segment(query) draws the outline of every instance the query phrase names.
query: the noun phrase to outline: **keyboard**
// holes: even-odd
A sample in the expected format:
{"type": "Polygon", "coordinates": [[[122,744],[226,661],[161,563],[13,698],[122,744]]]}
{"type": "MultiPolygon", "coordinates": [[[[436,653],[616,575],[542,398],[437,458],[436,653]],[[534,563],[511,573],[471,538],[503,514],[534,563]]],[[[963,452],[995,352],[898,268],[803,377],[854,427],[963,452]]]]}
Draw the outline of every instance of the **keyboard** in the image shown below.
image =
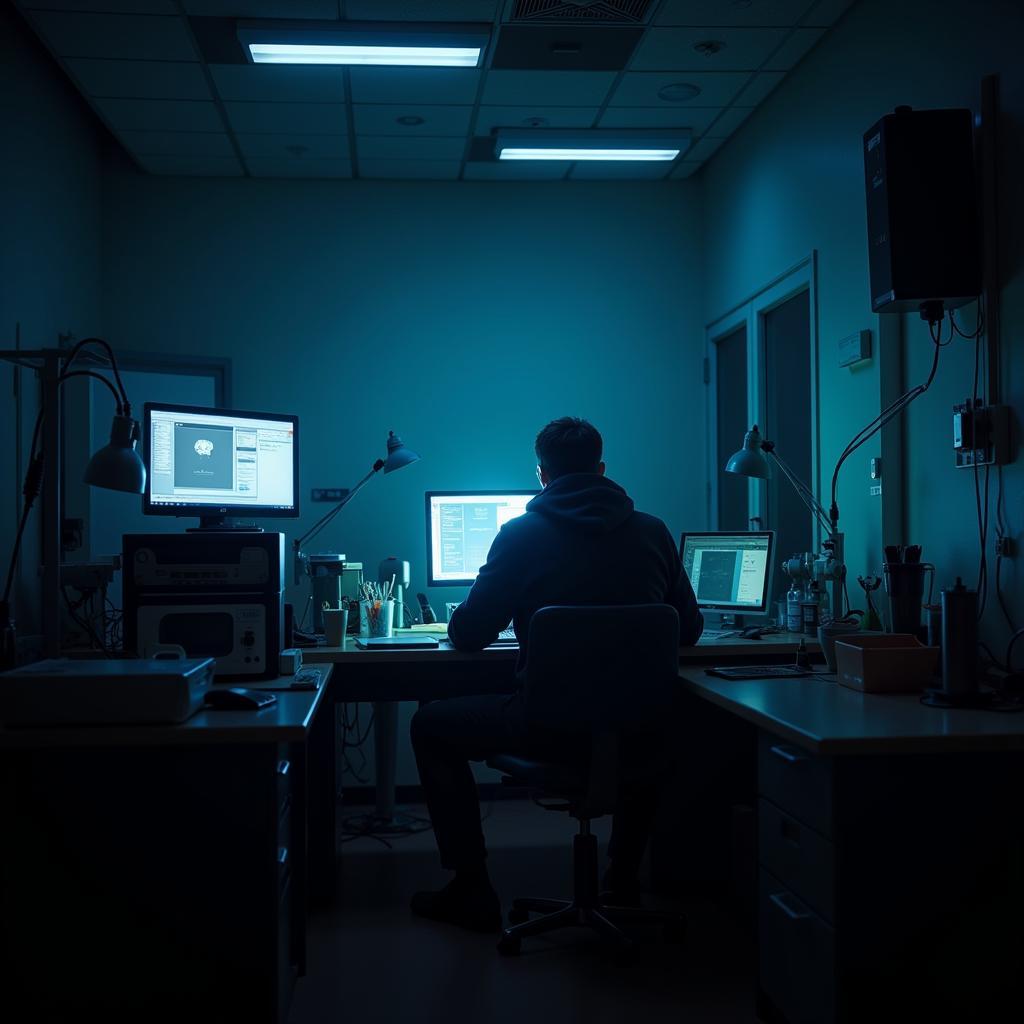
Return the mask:
{"type": "Polygon", "coordinates": [[[513,629],[509,628],[501,631],[496,638],[488,647],[503,647],[518,646],[518,640],[513,629]]]}
{"type": "Polygon", "coordinates": [[[516,641],[517,639],[514,629],[509,628],[501,631],[498,636],[498,640],[509,641],[516,641]]]}
{"type": "Polygon", "coordinates": [[[737,631],[733,629],[725,630],[709,630],[705,629],[700,637],[700,641],[715,641],[735,635],[737,631]]]}
{"type": "Polygon", "coordinates": [[[799,678],[814,675],[812,670],[792,665],[764,665],[730,666],[726,667],[718,666],[705,669],[705,674],[729,680],[752,680],[770,678],[799,678]]]}

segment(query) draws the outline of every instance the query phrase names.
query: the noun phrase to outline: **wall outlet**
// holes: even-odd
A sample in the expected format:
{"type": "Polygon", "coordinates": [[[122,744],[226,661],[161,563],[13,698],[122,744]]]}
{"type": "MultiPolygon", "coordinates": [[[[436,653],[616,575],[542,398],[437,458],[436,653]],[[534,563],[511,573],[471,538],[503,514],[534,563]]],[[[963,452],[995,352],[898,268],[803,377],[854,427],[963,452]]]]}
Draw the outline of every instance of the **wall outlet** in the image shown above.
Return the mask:
{"type": "Polygon", "coordinates": [[[348,488],[313,488],[311,491],[311,500],[314,502],[330,502],[334,503],[339,502],[344,499],[349,492],[348,488]]]}

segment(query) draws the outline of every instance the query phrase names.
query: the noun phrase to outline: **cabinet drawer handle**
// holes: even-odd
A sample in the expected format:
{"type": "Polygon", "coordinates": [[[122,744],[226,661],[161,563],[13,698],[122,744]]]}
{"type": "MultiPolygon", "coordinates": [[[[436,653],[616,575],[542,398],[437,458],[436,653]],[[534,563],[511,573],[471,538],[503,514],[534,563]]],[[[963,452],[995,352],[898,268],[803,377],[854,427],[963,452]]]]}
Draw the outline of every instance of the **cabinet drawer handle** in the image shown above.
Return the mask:
{"type": "Polygon", "coordinates": [[[771,753],[786,762],[792,764],[796,764],[810,760],[806,755],[789,750],[784,747],[776,745],[770,748],[771,753]]]}
{"type": "Polygon", "coordinates": [[[788,905],[785,898],[786,893],[775,893],[769,895],[769,899],[791,920],[796,921],[807,919],[813,916],[810,911],[797,910],[788,905]]]}
{"type": "Polygon", "coordinates": [[[276,771],[279,776],[286,776],[289,774],[291,765],[289,760],[282,760],[278,762],[276,771]]]}
{"type": "Polygon", "coordinates": [[[289,852],[288,847],[278,847],[277,860],[280,866],[287,863],[289,852]]]}

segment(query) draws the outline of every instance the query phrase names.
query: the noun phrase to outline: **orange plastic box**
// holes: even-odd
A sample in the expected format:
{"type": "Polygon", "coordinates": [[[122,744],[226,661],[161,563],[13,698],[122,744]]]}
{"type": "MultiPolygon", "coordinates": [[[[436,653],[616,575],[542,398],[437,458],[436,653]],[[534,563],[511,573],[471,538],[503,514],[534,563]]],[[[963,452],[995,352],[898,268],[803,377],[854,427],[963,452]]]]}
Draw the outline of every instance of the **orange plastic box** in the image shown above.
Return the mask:
{"type": "Polygon", "coordinates": [[[938,667],[940,652],[938,648],[924,646],[911,634],[857,635],[837,636],[835,647],[838,682],[844,685],[864,692],[883,693],[919,692],[931,683],[938,667]]]}

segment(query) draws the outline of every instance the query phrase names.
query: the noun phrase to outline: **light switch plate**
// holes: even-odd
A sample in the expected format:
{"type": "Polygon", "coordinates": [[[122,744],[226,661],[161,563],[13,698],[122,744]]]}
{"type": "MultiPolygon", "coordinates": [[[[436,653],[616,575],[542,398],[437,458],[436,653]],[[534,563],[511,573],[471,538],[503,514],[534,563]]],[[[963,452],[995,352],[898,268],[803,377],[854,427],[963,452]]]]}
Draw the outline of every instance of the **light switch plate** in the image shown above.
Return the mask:
{"type": "Polygon", "coordinates": [[[870,330],[864,330],[844,338],[839,341],[839,363],[841,367],[853,365],[857,363],[871,358],[872,351],[870,330]]]}

